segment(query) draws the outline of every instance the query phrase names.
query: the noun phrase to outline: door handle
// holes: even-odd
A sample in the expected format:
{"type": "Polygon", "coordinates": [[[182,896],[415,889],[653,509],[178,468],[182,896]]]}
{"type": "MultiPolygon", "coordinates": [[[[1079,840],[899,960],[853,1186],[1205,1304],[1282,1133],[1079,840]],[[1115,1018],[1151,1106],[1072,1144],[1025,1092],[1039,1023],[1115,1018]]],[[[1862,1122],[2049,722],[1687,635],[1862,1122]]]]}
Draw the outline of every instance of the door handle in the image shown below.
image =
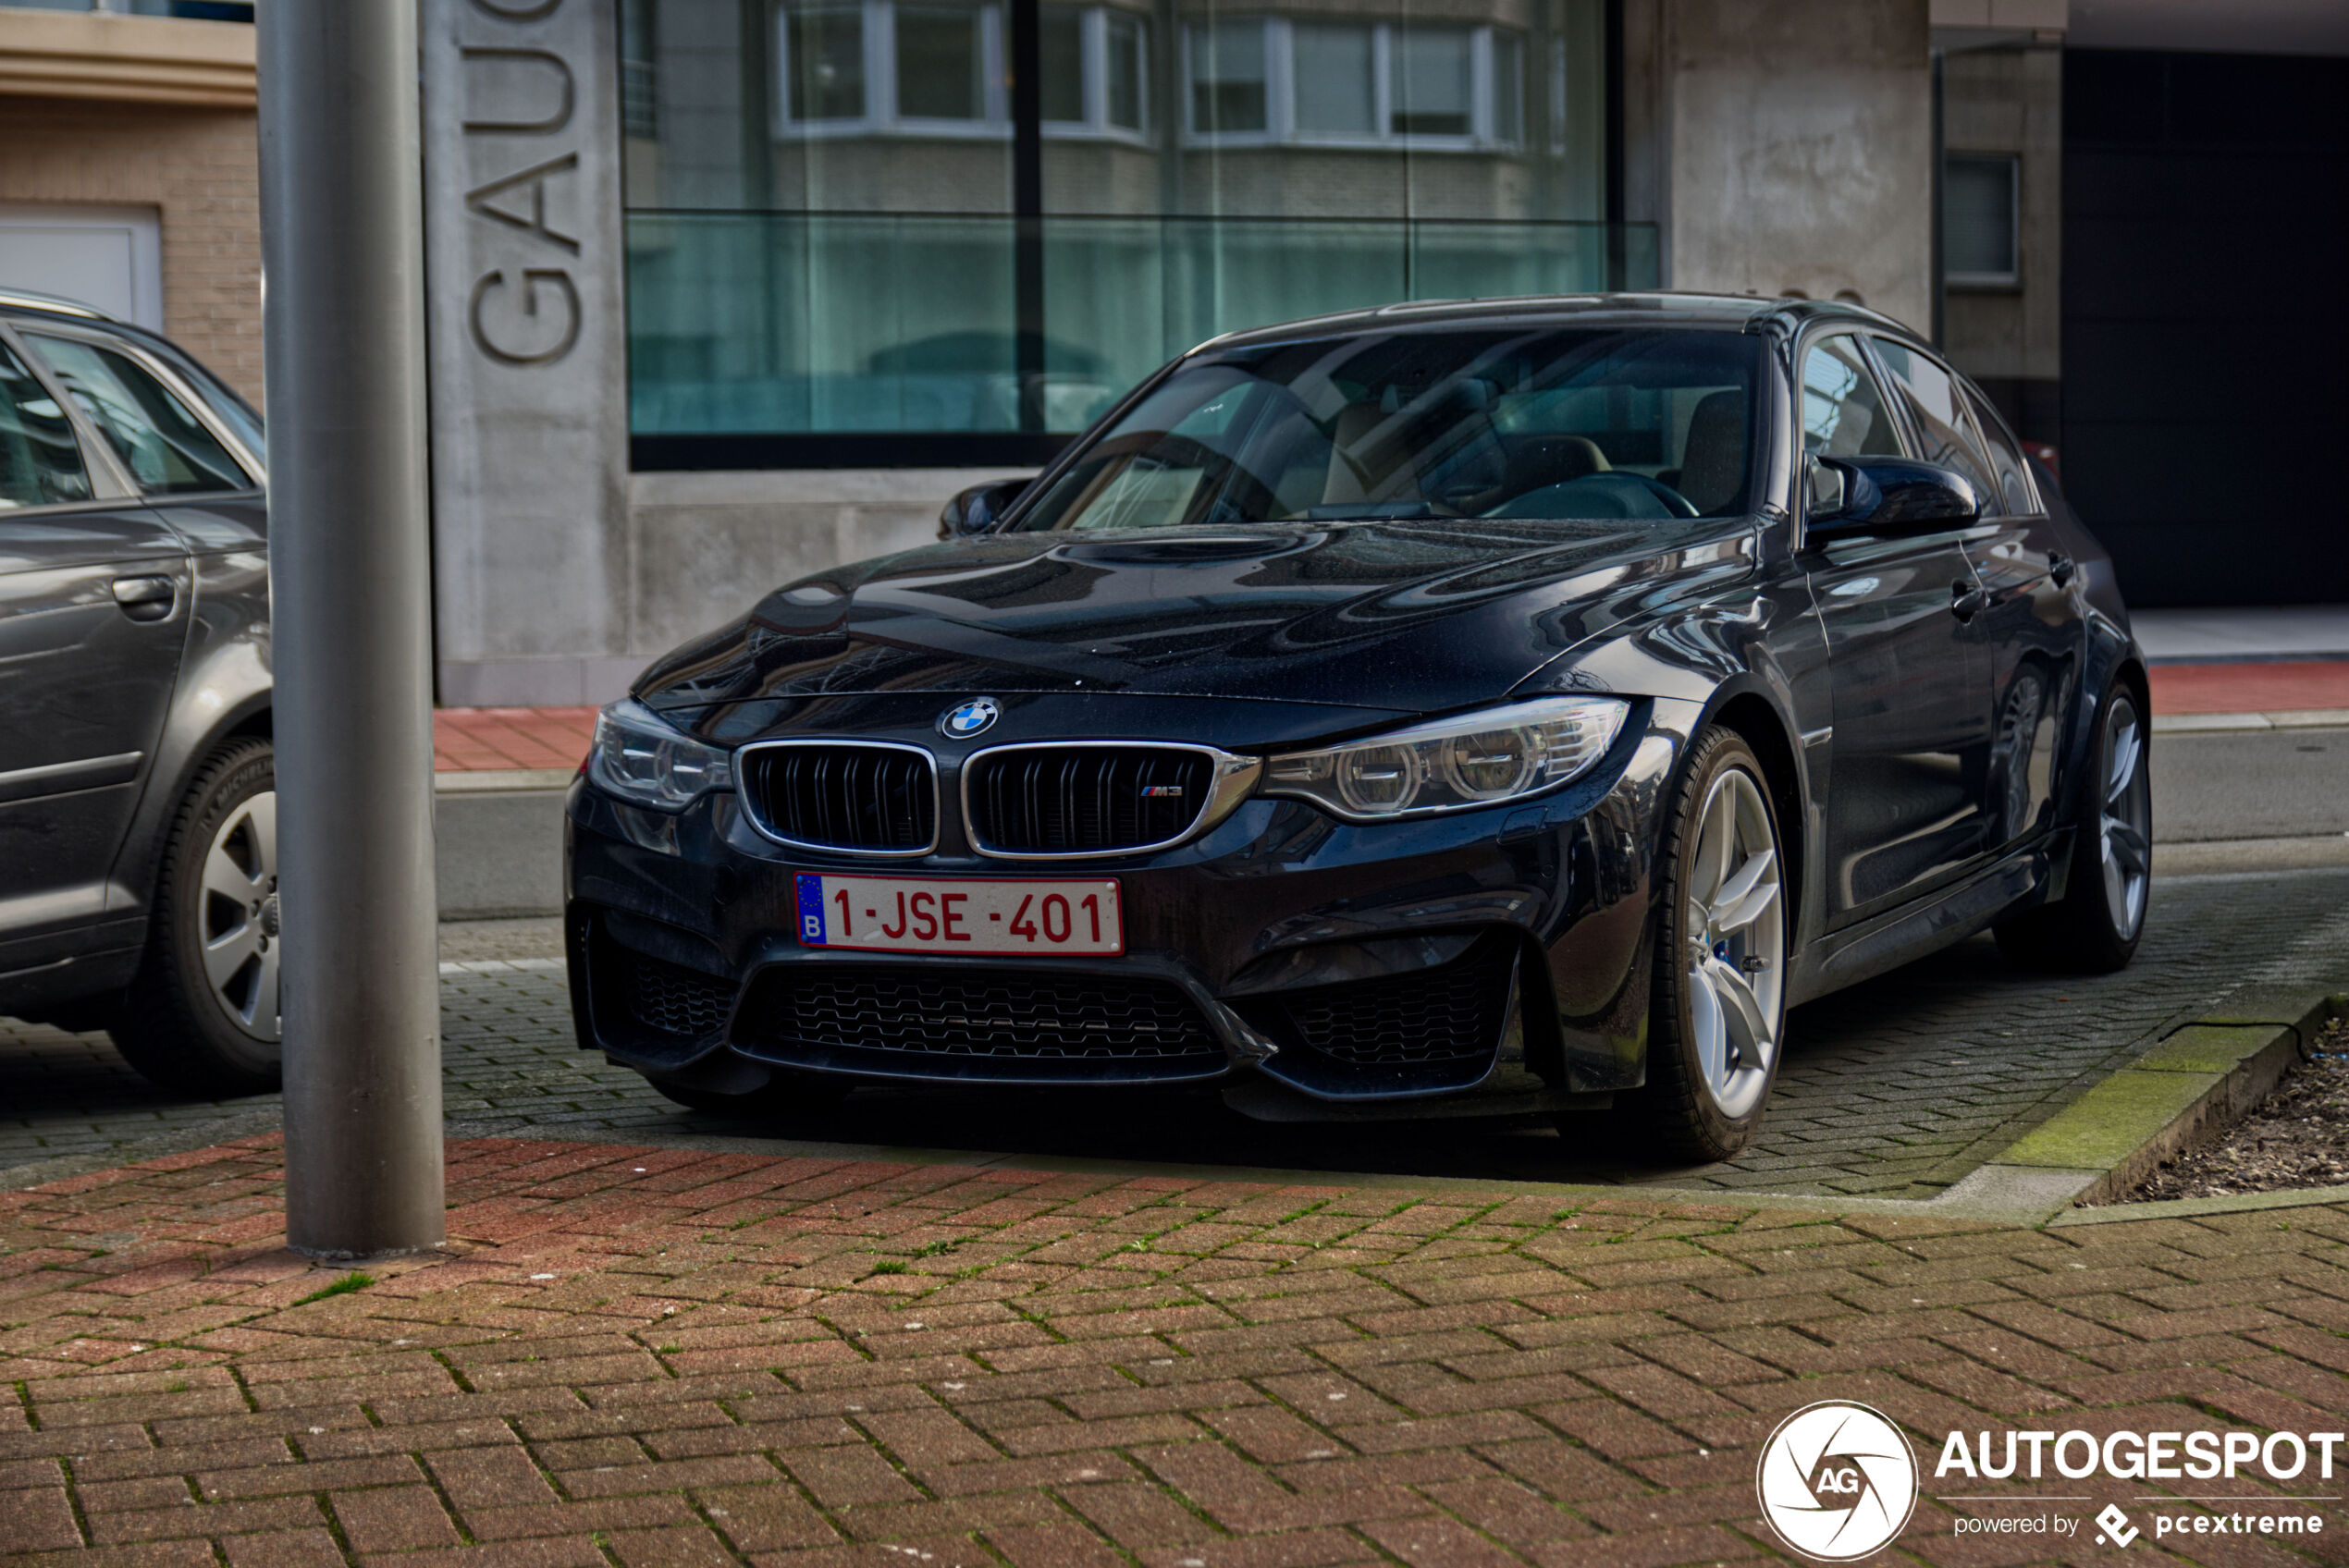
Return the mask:
{"type": "Polygon", "coordinates": [[[1962,622],[1969,621],[1990,602],[1988,594],[1978,586],[1962,580],[1952,582],[1952,597],[1949,606],[1950,612],[1962,622]]]}
{"type": "Polygon", "coordinates": [[[2077,566],[2066,554],[2055,552],[2048,557],[2048,575],[2058,588],[2066,587],[2077,572],[2077,566]]]}
{"type": "Polygon", "coordinates": [[[176,605],[176,584],[167,575],[117,578],[112,584],[112,594],[118,607],[129,619],[140,622],[159,622],[169,619],[176,605]]]}

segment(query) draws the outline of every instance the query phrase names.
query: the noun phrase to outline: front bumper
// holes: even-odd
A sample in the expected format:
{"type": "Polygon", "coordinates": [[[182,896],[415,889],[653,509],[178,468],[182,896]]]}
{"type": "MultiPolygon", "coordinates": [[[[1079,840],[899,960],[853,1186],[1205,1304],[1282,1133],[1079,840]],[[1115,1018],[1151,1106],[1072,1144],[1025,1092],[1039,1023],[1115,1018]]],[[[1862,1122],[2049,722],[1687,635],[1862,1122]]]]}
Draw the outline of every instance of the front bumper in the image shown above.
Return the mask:
{"type": "Polygon", "coordinates": [[[1365,827],[1342,825],[1298,801],[1250,800],[1202,838],[1159,853],[1027,867],[1035,876],[1112,876],[1121,884],[1127,952],[1119,958],[936,957],[803,948],[796,938],[795,874],[818,871],[1006,879],[1024,870],[953,850],[888,866],[781,847],[754,830],[732,794],[710,795],[675,817],[628,806],[581,780],[567,800],[567,946],[580,1044],[651,1077],[720,1094],[755,1091],[780,1069],[872,1082],[1052,1085],[1212,1084],[1238,1109],[1274,1121],[1370,1114],[1486,1114],[1599,1107],[1643,1076],[1653,815],[1681,741],[1651,703],[1639,705],[1609,755],[1586,778],[1546,798],[1442,817],[1365,827]]]}

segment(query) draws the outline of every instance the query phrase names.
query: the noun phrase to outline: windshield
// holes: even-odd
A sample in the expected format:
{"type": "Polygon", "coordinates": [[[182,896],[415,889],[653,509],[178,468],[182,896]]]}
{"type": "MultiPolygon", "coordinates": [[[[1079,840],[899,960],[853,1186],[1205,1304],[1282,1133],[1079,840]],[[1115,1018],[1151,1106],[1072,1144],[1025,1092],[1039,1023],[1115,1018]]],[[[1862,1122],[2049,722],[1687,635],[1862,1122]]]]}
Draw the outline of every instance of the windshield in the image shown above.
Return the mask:
{"type": "Polygon", "coordinates": [[[1187,361],[1083,452],[1020,519],[1020,531],[1129,529],[1383,518],[1660,519],[1733,515],[1748,509],[1753,394],[1763,362],[1761,340],[1733,330],[1477,326],[1360,332],[1211,351],[1187,361]]]}

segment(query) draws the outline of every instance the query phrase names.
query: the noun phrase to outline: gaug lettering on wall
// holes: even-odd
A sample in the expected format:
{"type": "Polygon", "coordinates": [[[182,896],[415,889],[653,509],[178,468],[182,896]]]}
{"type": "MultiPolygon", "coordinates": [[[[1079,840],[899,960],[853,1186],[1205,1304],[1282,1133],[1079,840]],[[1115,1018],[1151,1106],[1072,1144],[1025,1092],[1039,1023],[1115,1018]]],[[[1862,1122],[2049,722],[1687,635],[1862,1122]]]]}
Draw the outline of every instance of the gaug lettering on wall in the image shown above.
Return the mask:
{"type": "MultiPolygon", "coordinates": [[[[558,363],[575,348],[582,327],[581,294],[570,270],[559,258],[581,254],[581,239],[550,221],[550,183],[577,180],[580,159],[576,147],[499,171],[465,192],[464,202],[469,216],[519,231],[547,254],[547,264],[487,268],[471,285],[466,318],[473,342],[483,354],[502,365],[536,366],[558,363]]],[[[469,109],[462,125],[469,153],[476,138],[564,137],[572,133],[579,85],[573,65],[551,48],[508,41],[461,43],[459,49],[466,92],[483,91],[501,105],[495,116],[476,116],[469,109]]],[[[554,16],[566,0],[501,5],[493,0],[471,0],[471,12],[504,28],[540,21],[554,16]]]]}

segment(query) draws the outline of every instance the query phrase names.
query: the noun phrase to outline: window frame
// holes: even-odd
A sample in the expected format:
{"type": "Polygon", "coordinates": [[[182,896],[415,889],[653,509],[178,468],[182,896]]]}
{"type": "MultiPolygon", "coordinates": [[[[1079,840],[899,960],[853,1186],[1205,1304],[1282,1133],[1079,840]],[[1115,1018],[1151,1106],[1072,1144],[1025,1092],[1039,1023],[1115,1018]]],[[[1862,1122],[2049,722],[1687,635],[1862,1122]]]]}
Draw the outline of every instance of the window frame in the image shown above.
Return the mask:
{"type": "Polygon", "coordinates": [[[1266,15],[1236,18],[1218,27],[1261,29],[1265,67],[1266,125],[1261,130],[1233,131],[1200,129],[1196,115],[1196,80],[1191,38],[1205,28],[1198,19],[1184,19],[1179,56],[1181,110],[1180,144],[1187,149],[1286,148],[1394,151],[1480,154],[1531,153],[1526,105],[1532,51],[1530,33],[1493,23],[1398,22],[1346,17],[1296,18],[1266,15]],[[1300,129],[1297,123],[1295,29],[1300,19],[1310,26],[1361,28],[1371,33],[1371,131],[1368,134],[1300,129]],[[1457,31],[1468,35],[1469,130],[1464,134],[1396,131],[1392,126],[1399,97],[1397,33],[1412,30],[1457,31]],[[1519,124],[1513,138],[1503,139],[1496,124],[1496,41],[1505,33],[1517,41],[1519,124]]]}
{"type": "MultiPolygon", "coordinates": [[[[897,14],[901,0],[858,0],[865,112],[861,116],[810,119],[794,117],[791,113],[792,26],[793,0],[770,0],[770,132],[780,141],[882,137],[937,140],[1010,141],[1015,134],[1009,80],[1010,24],[1008,0],[976,0],[970,6],[978,31],[982,90],[981,115],[971,119],[902,113],[898,85],[897,14]]],[[[1080,88],[1085,117],[1078,120],[1044,119],[1039,129],[1046,139],[1115,141],[1151,147],[1153,18],[1130,7],[1093,0],[1071,6],[1079,13],[1080,88]],[[1109,120],[1109,32],[1113,12],[1136,24],[1140,56],[1137,95],[1141,126],[1126,127],[1109,120]]]]}

